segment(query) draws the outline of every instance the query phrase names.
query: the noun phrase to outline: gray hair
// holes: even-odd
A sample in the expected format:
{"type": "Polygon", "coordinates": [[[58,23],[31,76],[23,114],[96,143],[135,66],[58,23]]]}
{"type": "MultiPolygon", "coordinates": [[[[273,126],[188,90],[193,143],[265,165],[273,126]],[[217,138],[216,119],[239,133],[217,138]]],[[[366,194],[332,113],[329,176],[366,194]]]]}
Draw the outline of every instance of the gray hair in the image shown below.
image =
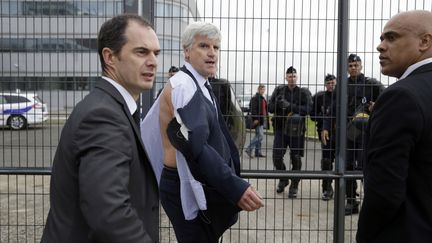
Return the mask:
{"type": "Polygon", "coordinates": [[[216,26],[211,23],[203,22],[191,22],[186,28],[181,38],[183,50],[190,49],[193,44],[195,36],[199,35],[208,37],[209,39],[214,40],[215,40],[220,44],[221,39],[221,35],[220,31],[216,26]]]}

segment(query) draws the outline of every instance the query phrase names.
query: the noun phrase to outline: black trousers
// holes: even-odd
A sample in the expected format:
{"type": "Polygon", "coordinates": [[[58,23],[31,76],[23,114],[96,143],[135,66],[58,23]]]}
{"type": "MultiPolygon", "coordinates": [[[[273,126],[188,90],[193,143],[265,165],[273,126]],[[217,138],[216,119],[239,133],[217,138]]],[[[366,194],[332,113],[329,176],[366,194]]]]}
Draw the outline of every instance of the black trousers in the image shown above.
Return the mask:
{"type": "Polygon", "coordinates": [[[165,211],[173,226],[178,243],[198,243],[205,242],[214,243],[218,242],[218,238],[212,233],[208,225],[204,223],[201,213],[193,220],[185,220],[181,204],[180,193],[180,181],[177,170],[176,168],[171,168],[165,167],[162,171],[159,188],[160,192],[160,198],[161,204],[165,211]]]}
{"type": "MultiPolygon", "coordinates": [[[[335,158],[335,133],[329,133],[330,140],[329,141],[328,140],[326,145],[325,145],[321,142],[322,157],[321,162],[321,169],[324,171],[332,171],[333,169],[333,165],[335,158]]],[[[323,179],[322,188],[323,192],[332,190],[331,183],[332,185],[332,180],[330,179],[323,179]]],[[[319,129],[317,130],[320,141],[322,141],[321,132],[322,130],[319,129]]]]}
{"type": "MultiPolygon", "coordinates": [[[[349,140],[347,142],[347,148],[346,157],[347,155],[346,164],[346,170],[349,171],[362,170],[363,158],[363,145],[362,141],[358,141],[354,142],[349,140]]],[[[347,203],[352,204],[356,204],[356,199],[357,193],[356,193],[358,186],[357,181],[354,179],[347,179],[346,182],[346,195],[347,203]]]]}
{"type": "MultiPolygon", "coordinates": [[[[302,163],[301,158],[304,154],[304,136],[294,137],[289,136],[285,134],[280,130],[275,130],[274,138],[273,151],[273,163],[276,170],[286,170],[286,166],[283,159],[286,152],[289,146],[290,151],[291,167],[292,170],[301,170],[302,163]]],[[[296,189],[301,179],[296,178],[292,180],[292,186],[296,189]]],[[[288,182],[285,178],[280,180],[288,182]]]]}

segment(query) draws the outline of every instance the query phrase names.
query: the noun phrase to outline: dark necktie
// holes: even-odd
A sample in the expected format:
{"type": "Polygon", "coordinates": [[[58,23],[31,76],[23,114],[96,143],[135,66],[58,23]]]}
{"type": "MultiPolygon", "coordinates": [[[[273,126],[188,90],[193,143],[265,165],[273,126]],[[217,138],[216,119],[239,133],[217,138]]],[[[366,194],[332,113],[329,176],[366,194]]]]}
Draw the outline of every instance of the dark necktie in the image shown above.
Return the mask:
{"type": "Polygon", "coordinates": [[[210,95],[213,105],[215,105],[215,101],[213,92],[211,87],[207,81],[204,83],[204,85],[207,89],[210,95]]]}
{"type": "Polygon", "coordinates": [[[138,127],[139,129],[140,127],[140,113],[138,108],[133,114],[132,116],[134,120],[138,127]]]}
{"type": "Polygon", "coordinates": [[[209,84],[207,80],[204,85],[207,89],[210,95],[212,102],[213,105],[216,111],[216,117],[218,117],[218,113],[219,111],[217,106],[216,101],[212,88],[209,84]]]}

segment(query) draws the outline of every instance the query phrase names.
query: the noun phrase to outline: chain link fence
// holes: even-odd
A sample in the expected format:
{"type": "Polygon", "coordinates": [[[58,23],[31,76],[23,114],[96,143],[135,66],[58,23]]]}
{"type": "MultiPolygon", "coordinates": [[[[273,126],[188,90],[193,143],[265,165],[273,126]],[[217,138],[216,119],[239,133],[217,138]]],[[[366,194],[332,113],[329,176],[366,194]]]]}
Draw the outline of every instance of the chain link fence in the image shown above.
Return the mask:
{"type": "MultiPolygon", "coordinates": [[[[386,86],[395,83],[394,79],[381,75],[376,48],[382,28],[389,18],[400,11],[415,9],[432,10],[432,3],[428,0],[405,1],[401,0],[382,1],[292,0],[161,0],[145,1],[97,0],[32,0],[1,0],[0,5],[0,74],[0,122],[1,127],[0,151],[0,242],[39,242],[49,208],[49,192],[50,170],[63,125],[76,104],[87,95],[101,73],[96,42],[98,29],[107,18],[126,12],[139,13],[152,20],[162,48],[157,76],[153,90],[142,95],[143,115],[168,79],[168,71],[171,66],[180,66],[184,63],[180,38],[185,27],[192,21],[212,22],[221,29],[222,37],[217,78],[228,80],[232,96],[226,102],[244,110],[227,121],[242,122],[251,98],[256,92],[259,84],[266,85],[265,97],[269,100],[276,86],[286,84],[285,75],[287,67],[294,66],[297,70],[297,85],[308,89],[312,95],[325,89],[324,78],[328,72],[337,76],[337,91],[347,90],[347,55],[355,52],[362,60],[362,72],[368,77],[374,77],[386,86]],[[30,103],[31,111],[10,112],[14,103],[30,103]]],[[[244,152],[256,131],[233,126],[232,131],[237,139],[242,161],[242,175],[263,195],[265,207],[253,213],[241,212],[239,221],[223,237],[223,242],[355,242],[358,214],[344,216],[346,180],[358,180],[357,194],[362,198],[361,171],[348,171],[345,165],[347,151],[360,148],[349,147],[346,138],[346,111],[338,110],[338,124],[334,170],[321,171],[321,146],[314,122],[306,115],[306,135],[301,171],[291,171],[289,153],[283,157],[288,171],[275,170],[273,162],[274,130],[271,124],[265,131],[261,150],[265,157],[250,157],[244,152]],[[297,199],[288,199],[288,189],[281,193],[276,193],[278,179],[301,179],[297,199]],[[322,179],[333,179],[334,199],[322,201],[322,179]]],[[[161,212],[160,242],[176,242],[174,232],[163,212],[161,212]]],[[[347,108],[348,96],[338,94],[339,107],[347,108]]]]}

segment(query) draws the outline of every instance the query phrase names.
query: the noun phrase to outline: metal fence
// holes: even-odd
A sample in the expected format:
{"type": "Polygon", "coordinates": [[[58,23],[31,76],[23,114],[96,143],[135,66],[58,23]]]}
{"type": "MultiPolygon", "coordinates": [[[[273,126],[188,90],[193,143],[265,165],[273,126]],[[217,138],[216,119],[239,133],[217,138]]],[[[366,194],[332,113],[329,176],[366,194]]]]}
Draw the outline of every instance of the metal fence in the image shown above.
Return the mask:
{"type": "MultiPolygon", "coordinates": [[[[6,101],[0,97],[1,122],[5,125],[1,129],[0,149],[0,242],[39,242],[49,207],[49,190],[50,168],[64,122],[76,104],[90,91],[101,72],[96,50],[97,30],[106,19],[124,12],[139,13],[153,20],[162,48],[156,82],[153,90],[142,95],[144,115],[157,93],[166,81],[169,67],[182,65],[183,59],[180,41],[180,35],[189,22],[198,20],[212,22],[220,28],[223,35],[217,76],[229,80],[239,102],[245,107],[260,82],[266,86],[268,99],[276,86],[285,83],[285,70],[290,66],[297,68],[299,86],[308,88],[313,94],[324,89],[324,77],[328,72],[338,76],[339,106],[335,170],[328,172],[321,171],[321,147],[314,124],[308,119],[302,172],[275,171],[272,160],[273,132],[268,130],[263,141],[264,158],[250,158],[244,154],[244,147],[240,147],[242,162],[242,176],[253,184],[265,199],[265,207],[253,213],[241,213],[239,222],[224,234],[224,242],[354,242],[357,225],[357,215],[344,216],[346,179],[357,179],[361,186],[362,173],[345,170],[346,152],[346,116],[347,95],[343,91],[347,91],[347,55],[356,52],[362,59],[364,75],[378,79],[386,86],[396,81],[380,74],[377,51],[380,32],[388,19],[399,11],[418,9],[432,10],[432,3],[428,0],[392,0],[388,1],[360,0],[343,1],[331,0],[268,0],[161,0],[145,1],[97,0],[62,1],[58,0],[1,0],[0,5],[0,74],[0,94],[17,93],[27,96],[35,94],[48,105],[49,119],[41,124],[34,125],[27,121],[28,125],[21,130],[10,130],[5,112],[6,101]],[[302,178],[297,199],[287,199],[287,193],[276,194],[277,178],[302,178]],[[325,178],[334,178],[335,198],[329,201],[321,201],[321,181],[325,178]]],[[[175,235],[162,211],[160,236],[161,242],[175,242],[175,235]]],[[[254,133],[248,130],[244,144],[248,145],[254,133]]],[[[285,163],[289,165],[289,156],[285,155],[285,163]]],[[[361,199],[363,193],[360,185],[358,191],[361,199]]]]}

